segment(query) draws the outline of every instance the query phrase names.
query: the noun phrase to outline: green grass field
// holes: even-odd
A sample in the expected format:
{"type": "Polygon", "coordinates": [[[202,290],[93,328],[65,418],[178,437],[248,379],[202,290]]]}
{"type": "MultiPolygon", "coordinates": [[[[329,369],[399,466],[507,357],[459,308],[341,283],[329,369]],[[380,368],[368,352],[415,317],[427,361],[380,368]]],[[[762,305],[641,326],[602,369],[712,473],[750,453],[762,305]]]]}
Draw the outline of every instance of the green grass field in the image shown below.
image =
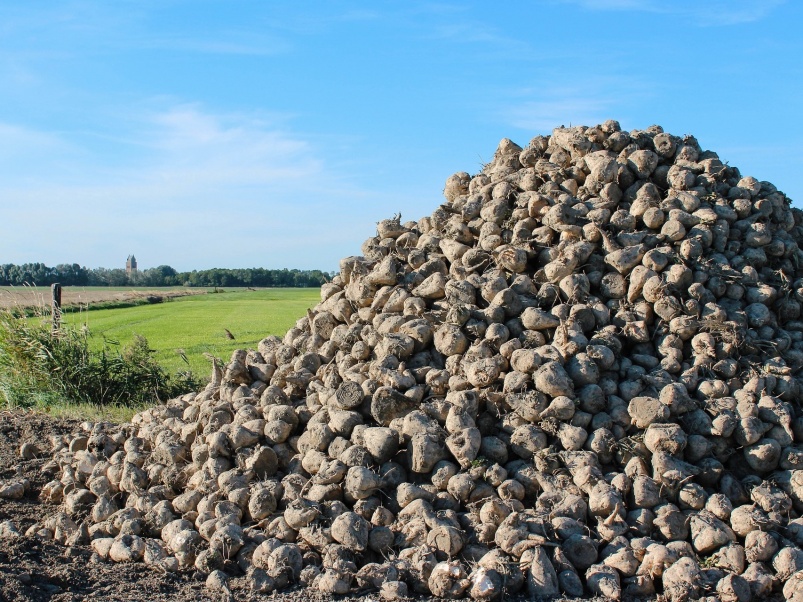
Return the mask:
{"type": "Polygon", "coordinates": [[[192,372],[206,379],[211,372],[211,364],[203,355],[209,353],[227,362],[233,350],[255,348],[261,339],[272,334],[281,336],[320,299],[318,288],[269,289],[218,293],[176,298],[160,304],[104,310],[94,310],[65,315],[65,322],[74,325],[86,324],[92,336],[92,345],[101,349],[105,338],[123,344],[132,340],[135,334],[144,336],[155,351],[155,358],[170,372],[188,369],[177,350],[182,350],[188,359],[192,372]],[[224,329],[230,330],[236,340],[228,339],[224,329]]]}

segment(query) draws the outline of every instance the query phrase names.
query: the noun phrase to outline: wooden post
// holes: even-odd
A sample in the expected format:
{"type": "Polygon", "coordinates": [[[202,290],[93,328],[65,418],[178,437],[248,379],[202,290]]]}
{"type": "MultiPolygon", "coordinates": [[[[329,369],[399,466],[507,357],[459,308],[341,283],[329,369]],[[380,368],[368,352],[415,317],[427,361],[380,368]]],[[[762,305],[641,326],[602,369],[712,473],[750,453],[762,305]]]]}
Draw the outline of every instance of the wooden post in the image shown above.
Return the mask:
{"type": "Polygon", "coordinates": [[[61,315],[61,309],[62,287],[60,283],[55,283],[51,285],[52,306],[51,304],[52,312],[52,322],[53,333],[58,332],[60,327],[61,315]]]}

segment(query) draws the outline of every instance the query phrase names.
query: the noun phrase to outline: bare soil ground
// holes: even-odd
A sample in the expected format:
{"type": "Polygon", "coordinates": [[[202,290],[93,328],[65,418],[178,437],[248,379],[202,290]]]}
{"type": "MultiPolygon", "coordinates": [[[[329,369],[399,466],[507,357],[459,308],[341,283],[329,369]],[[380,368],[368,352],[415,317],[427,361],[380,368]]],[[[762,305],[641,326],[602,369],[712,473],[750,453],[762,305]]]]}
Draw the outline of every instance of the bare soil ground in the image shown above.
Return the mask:
{"type": "MultiPolygon", "coordinates": [[[[135,289],[125,290],[117,288],[105,289],[101,287],[63,287],[62,292],[62,306],[87,305],[97,303],[114,301],[119,302],[128,301],[150,297],[170,298],[207,293],[205,289],[135,289]]],[[[0,287],[0,308],[27,307],[50,307],[50,289],[45,287],[0,287]]]]}

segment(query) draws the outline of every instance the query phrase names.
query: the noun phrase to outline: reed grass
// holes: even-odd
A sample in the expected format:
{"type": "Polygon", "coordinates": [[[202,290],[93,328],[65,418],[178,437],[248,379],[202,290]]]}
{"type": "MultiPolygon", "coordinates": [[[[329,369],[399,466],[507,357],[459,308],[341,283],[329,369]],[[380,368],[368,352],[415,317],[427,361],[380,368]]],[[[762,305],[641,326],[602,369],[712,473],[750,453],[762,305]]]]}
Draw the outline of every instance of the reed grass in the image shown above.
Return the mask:
{"type": "Polygon", "coordinates": [[[43,311],[33,316],[16,314],[12,311],[0,310],[0,402],[8,408],[21,407],[60,407],[72,404],[81,404],[99,407],[131,407],[161,401],[197,388],[199,384],[190,372],[168,373],[153,357],[154,353],[143,336],[135,336],[128,344],[122,345],[107,340],[101,348],[91,348],[89,329],[83,326],[63,325],[57,330],[53,330],[48,312],[43,311]]]}

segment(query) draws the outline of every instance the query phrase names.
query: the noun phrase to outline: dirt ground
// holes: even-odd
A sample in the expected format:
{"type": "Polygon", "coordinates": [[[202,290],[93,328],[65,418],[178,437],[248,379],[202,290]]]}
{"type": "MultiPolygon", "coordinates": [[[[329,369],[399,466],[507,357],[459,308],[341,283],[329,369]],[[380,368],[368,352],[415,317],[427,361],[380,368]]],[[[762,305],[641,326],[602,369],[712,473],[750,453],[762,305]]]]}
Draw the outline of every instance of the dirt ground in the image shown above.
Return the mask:
{"type": "MultiPolygon", "coordinates": [[[[62,292],[62,306],[81,305],[113,301],[127,301],[149,297],[157,297],[168,298],[207,293],[205,289],[155,289],[151,290],[139,289],[135,290],[105,289],[98,287],[87,288],[81,287],[63,287],[62,292]]],[[[50,307],[51,297],[50,289],[46,287],[0,287],[0,308],[27,307],[50,307]]]]}

